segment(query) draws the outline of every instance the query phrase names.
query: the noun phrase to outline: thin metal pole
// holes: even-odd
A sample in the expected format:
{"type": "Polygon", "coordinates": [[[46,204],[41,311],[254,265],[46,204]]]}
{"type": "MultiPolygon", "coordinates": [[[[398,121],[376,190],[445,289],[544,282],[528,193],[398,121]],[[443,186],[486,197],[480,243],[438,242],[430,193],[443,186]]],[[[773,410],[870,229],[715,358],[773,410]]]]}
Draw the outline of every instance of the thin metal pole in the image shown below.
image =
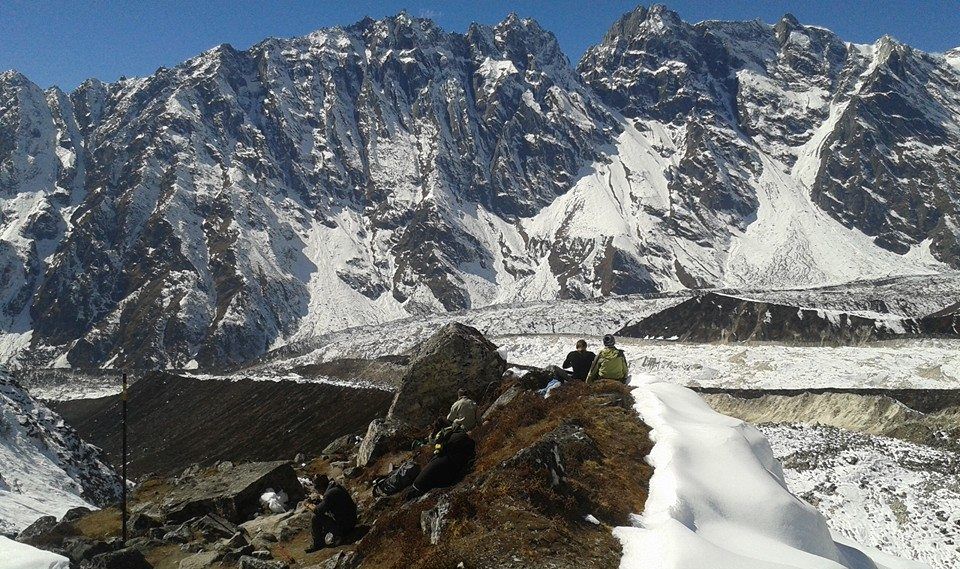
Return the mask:
{"type": "Polygon", "coordinates": [[[127,498],[127,398],[127,374],[122,372],[122,390],[121,397],[122,417],[121,421],[122,439],[122,475],[122,488],[121,492],[122,512],[122,536],[123,544],[126,544],[128,537],[127,523],[128,519],[127,498]]]}

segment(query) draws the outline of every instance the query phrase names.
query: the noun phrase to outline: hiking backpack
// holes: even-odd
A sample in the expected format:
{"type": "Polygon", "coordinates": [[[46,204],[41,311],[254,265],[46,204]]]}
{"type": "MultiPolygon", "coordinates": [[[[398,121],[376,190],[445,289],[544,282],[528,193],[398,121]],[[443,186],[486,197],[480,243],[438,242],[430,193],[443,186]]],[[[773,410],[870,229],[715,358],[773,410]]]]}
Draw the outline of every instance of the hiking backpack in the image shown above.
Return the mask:
{"type": "Polygon", "coordinates": [[[411,486],[420,472],[420,466],[413,460],[408,460],[402,464],[388,475],[376,481],[373,487],[373,493],[375,497],[394,495],[411,486]]]}

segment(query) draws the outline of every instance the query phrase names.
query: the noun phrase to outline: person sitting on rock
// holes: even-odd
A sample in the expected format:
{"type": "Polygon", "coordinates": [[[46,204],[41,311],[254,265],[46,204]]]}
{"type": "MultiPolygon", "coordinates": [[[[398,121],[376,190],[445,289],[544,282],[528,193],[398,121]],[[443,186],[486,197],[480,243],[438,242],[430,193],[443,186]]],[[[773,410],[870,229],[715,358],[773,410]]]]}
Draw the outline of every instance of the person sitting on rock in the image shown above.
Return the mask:
{"type": "Polygon", "coordinates": [[[450,486],[460,481],[469,469],[476,456],[476,442],[461,428],[456,425],[441,432],[441,438],[437,441],[434,455],[416,478],[406,494],[407,500],[412,500],[435,488],[450,486]]]}
{"type": "Polygon", "coordinates": [[[623,351],[615,347],[615,339],[613,335],[608,334],[603,337],[603,343],[604,347],[593,361],[587,377],[587,382],[605,379],[626,382],[628,375],[628,364],[625,355],[623,351]]]}
{"type": "Polygon", "coordinates": [[[357,506],[350,494],[343,486],[321,474],[314,479],[314,485],[317,490],[325,489],[320,503],[314,506],[308,504],[308,508],[314,511],[312,523],[312,533],[313,545],[304,552],[310,553],[328,546],[334,547],[340,545],[345,537],[356,528],[357,518],[357,506]]]}
{"type": "Polygon", "coordinates": [[[477,405],[473,400],[468,397],[468,392],[464,389],[458,389],[458,399],[453,404],[446,418],[449,424],[453,425],[458,424],[466,431],[470,431],[477,425],[478,421],[477,405]]]}
{"type": "Polygon", "coordinates": [[[553,367],[554,374],[562,381],[576,380],[585,381],[595,358],[596,354],[587,350],[587,344],[585,340],[581,339],[576,342],[574,351],[569,352],[560,368],[553,367]],[[572,369],[572,372],[565,372],[568,368],[572,369]]]}

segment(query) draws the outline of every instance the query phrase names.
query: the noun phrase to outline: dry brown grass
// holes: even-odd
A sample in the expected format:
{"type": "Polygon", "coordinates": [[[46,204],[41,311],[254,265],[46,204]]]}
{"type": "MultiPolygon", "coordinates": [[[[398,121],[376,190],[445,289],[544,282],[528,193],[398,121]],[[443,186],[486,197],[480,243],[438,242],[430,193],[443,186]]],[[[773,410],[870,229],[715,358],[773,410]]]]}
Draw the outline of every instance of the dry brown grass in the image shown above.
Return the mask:
{"type": "Polygon", "coordinates": [[[121,517],[119,509],[114,507],[94,511],[75,521],[74,525],[81,535],[98,540],[103,540],[120,535],[121,517]]]}
{"type": "Polygon", "coordinates": [[[378,506],[382,511],[372,532],[358,544],[357,550],[364,558],[364,567],[455,568],[461,561],[466,568],[546,566],[563,567],[617,567],[620,561],[620,545],[610,533],[610,526],[628,523],[628,514],[642,512],[652,470],[643,460],[650,451],[649,430],[629,407],[632,402],[628,389],[620,383],[604,382],[596,384],[571,383],[554,391],[548,400],[528,390],[472,433],[478,442],[478,457],[473,471],[456,487],[433,492],[419,502],[403,505],[396,499],[378,506]],[[581,426],[596,445],[583,456],[565,456],[566,477],[560,487],[552,488],[548,470],[526,462],[508,466],[503,463],[565,423],[581,426]],[[441,498],[450,501],[449,521],[440,544],[432,546],[420,529],[420,514],[436,505],[441,498]],[[605,524],[598,527],[584,521],[585,514],[592,514],[605,524]],[[627,408],[610,404],[617,399],[625,400],[627,408]]]}

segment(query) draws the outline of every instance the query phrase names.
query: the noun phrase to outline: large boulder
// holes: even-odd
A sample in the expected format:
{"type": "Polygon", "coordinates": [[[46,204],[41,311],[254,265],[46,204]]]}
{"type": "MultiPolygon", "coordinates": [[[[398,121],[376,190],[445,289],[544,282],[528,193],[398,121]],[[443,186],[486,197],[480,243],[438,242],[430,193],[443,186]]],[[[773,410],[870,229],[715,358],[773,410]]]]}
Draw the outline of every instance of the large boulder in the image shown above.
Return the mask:
{"type": "Polygon", "coordinates": [[[81,569],[152,569],[152,565],[147,562],[142,552],[137,549],[132,547],[126,548],[97,555],[87,561],[81,562],[81,569]]]}
{"type": "Polygon", "coordinates": [[[83,537],[72,537],[64,540],[62,546],[58,548],[58,553],[68,557],[73,564],[78,565],[83,561],[117,549],[112,545],[104,541],[95,540],[83,537]]]}
{"type": "Polygon", "coordinates": [[[239,523],[251,518],[260,510],[259,497],[269,488],[286,492],[289,498],[289,504],[295,504],[306,496],[293,468],[288,461],[238,464],[225,473],[215,470],[185,479],[170,491],[161,507],[163,517],[168,522],[180,522],[210,514],[216,514],[233,523],[239,523]]]}
{"type": "Polygon", "coordinates": [[[508,364],[498,352],[497,346],[488,340],[477,329],[458,323],[452,323],[445,326],[427,340],[412,351],[409,364],[404,374],[387,416],[388,420],[403,423],[416,428],[426,427],[440,416],[445,416],[456,399],[458,388],[464,388],[477,397],[492,385],[498,383],[508,364]]]}
{"type": "Polygon", "coordinates": [[[251,538],[264,538],[268,541],[276,541],[281,542],[290,540],[298,533],[310,528],[314,513],[304,508],[283,513],[258,517],[242,524],[240,528],[243,533],[251,538]]]}
{"type": "Polygon", "coordinates": [[[358,466],[365,467],[391,450],[395,450],[402,439],[400,426],[394,421],[390,420],[376,419],[369,424],[367,432],[361,442],[357,453],[356,462],[358,466]]]}
{"type": "Polygon", "coordinates": [[[356,434],[351,433],[342,436],[334,440],[323,449],[322,455],[330,457],[337,456],[343,456],[348,455],[357,449],[359,438],[356,434]]]}
{"type": "Polygon", "coordinates": [[[52,546],[61,544],[65,538],[76,536],[78,533],[72,523],[68,522],[58,522],[55,516],[42,516],[18,534],[16,540],[20,542],[37,547],[52,546]]]}

